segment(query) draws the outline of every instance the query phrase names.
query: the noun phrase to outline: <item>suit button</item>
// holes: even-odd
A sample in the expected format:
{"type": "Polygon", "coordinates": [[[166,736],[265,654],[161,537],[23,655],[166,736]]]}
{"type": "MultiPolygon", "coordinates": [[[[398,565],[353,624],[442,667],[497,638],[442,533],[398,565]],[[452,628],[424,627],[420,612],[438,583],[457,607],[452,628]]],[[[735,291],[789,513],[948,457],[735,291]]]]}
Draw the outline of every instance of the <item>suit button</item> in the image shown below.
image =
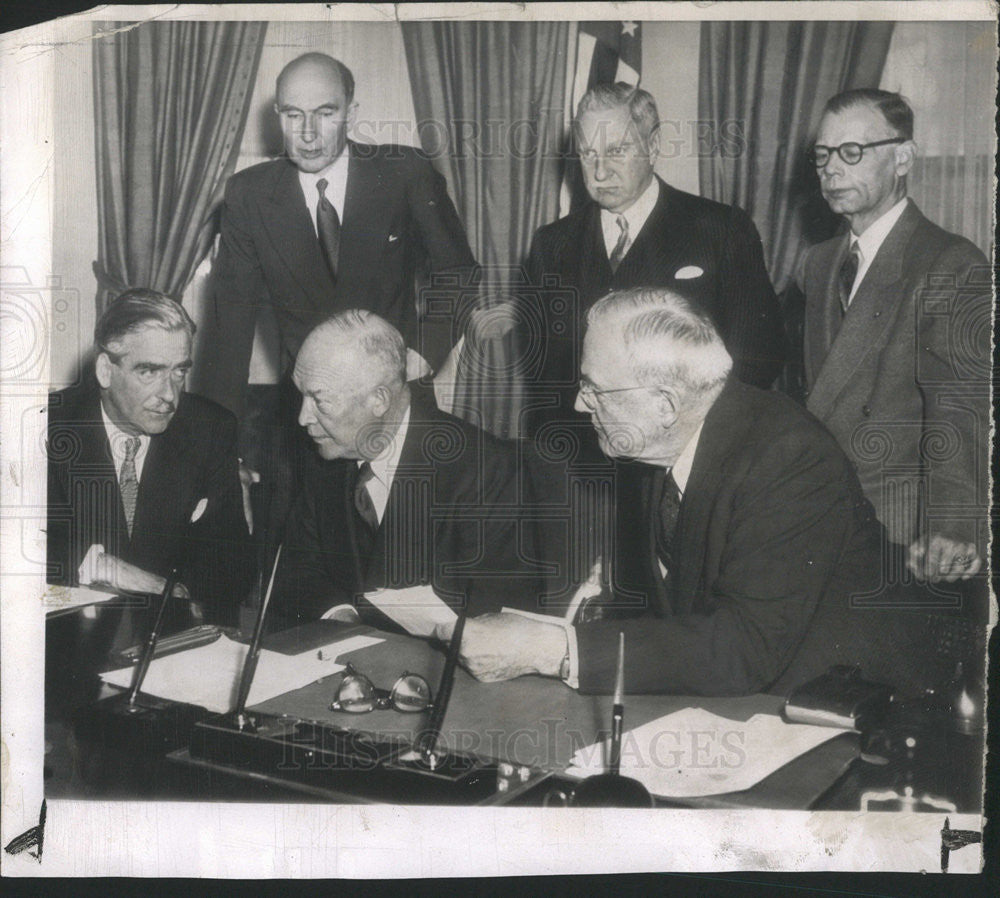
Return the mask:
{"type": "Polygon", "coordinates": [[[879,311],[875,311],[873,317],[876,318],[880,317],[881,313],[880,309],[879,311]]]}
{"type": "Polygon", "coordinates": [[[871,415],[871,409],[869,405],[865,404],[862,408],[863,415],[867,417],[871,415]]]}

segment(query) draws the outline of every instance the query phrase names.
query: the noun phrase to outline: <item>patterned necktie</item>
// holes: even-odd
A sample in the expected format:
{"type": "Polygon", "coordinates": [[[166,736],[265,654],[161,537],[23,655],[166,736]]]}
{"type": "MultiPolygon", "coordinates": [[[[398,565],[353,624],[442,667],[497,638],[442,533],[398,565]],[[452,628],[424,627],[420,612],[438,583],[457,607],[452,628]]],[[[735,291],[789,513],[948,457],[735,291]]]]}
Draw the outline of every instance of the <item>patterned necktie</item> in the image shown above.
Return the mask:
{"type": "Polygon", "coordinates": [[[140,445],[140,439],[136,437],[131,437],[126,440],[125,449],[125,456],[121,466],[119,479],[120,491],[124,508],[129,536],[131,537],[139,487],[135,464],[136,455],[140,445]]]}
{"type": "Polygon", "coordinates": [[[673,543],[681,502],[680,492],[671,471],[666,471],[662,477],[661,488],[654,521],[656,528],[656,546],[657,554],[667,571],[668,577],[672,568],[673,556],[673,543]]]}
{"type": "Polygon", "coordinates": [[[839,294],[842,310],[845,314],[849,305],[851,293],[859,269],[861,254],[856,240],[851,246],[849,253],[845,258],[839,273],[839,294]]]}
{"type": "Polygon", "coordinates": [[[325,194],[328,183],[326,179],[320,179],[317,183],[317,188],[319,195],[316,211],[317,230],[320,243],[332,277],[336,282],[339,256],[341,224],[336,210],[325,194]]]}
{"type": "Polygon", "coordinates": [[[609,262],[612,272],[616,272],[628,250],[629,246],[629,239],[628,222],[624,215],[618,215],[616,220],[620,230],[620,234],[617,242],[613,249],[609,258],[609,262]]]}
{"type": "Polygon", "coordinates": [[[354,505],[362,520],[372,533],[376,532],[380,526],[376,510],[370,493],[367,487],[368,482],[375,476],[369,462],[365,461],[358,469],[358,475],[354,490],[354,505]]]}

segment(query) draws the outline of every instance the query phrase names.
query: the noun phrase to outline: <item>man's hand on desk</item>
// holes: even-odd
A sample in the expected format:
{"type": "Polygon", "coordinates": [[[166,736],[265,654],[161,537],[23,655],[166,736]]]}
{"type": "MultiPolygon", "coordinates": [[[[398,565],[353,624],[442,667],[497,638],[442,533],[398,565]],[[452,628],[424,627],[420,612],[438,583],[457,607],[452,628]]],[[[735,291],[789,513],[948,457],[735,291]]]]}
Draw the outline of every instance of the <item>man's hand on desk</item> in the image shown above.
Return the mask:
{"type": "MultiPolygon", "coordinates": [[[[558,676],[563,659],[567,651],[567,637],[561,625],[551,625],[525,618],[515,614],[501,613],[484,615],[466,620],[459,657],[462,664],[474,677],[485,682],[498,682],[529,674],[539,674],[545,676],[558,676]]],[[[435,636],[446,643],[450,640],[454,625],[439,625],[435,629],[435,636]]]]}
{"type": "MultiPolygon", "coordinates": [[[[150,593],[154,594],[161,593],[166,583],[165,578],[142,569],[115,556],[105,553],[102,546],[92,546],[80,566],[79,575],[79,583],[120,592],[150,593]]],[[[189,590],[179,582],[174,588],[172,594],[175,598],[190,599],[189,590]]]]}
{"type": "Polygon", "coordinates": [[[981,569],[983,563],[975,544],[962,542],[941,534],[935,534],[929,537],[923,536],[914,541],[909,548],[908,567],[920,580],[953,582],[959,579],[967,580],[981,569]]]}

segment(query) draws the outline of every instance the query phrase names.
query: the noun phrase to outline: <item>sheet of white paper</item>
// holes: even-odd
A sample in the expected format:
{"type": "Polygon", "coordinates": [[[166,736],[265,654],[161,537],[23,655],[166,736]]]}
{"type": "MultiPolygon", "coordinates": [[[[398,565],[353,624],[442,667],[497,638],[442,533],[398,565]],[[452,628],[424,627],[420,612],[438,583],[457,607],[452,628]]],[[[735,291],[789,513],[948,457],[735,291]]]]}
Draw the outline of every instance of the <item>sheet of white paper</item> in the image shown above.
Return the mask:
{"type": "MultiPolygon", "coordinates": [[[[670,798],[695,797],[741,791],[749,788],[792,760],[845,731],[828,727],[786,723],[777,715],[757,714],[745,722],[721,717],[702,709],[693,708],[681,710],[624,733],[622,741],[621,772],[638,780],[654,795],[670,798]]],[[[605,771],[605,747],[597,742],[577,751],[566,774],[578,779],[605,771]]]]}
{"type": "Polygon", "coordinates": [[[365,594],[365,598],[411,635],[425,637],[432,636],[436,625],[452,625],[458,618],[454,610],[435,594],[432,587],[426,585],[398,589],[379,589],[365,594]]]}
{"type": "Polygon", "coordinates": [[[49,585],[43,595],[43,599],[46,615],[50,616],[82,607],[102,603],[117,598],[116,594],[83,587],[73,587],[49,585]]]}
{"type": "MultiPolygon", "coordinates": [[[[248,646],[235,642],[224,635],[213,643],[156,659],[150,665],[141,691],[158,697],[202,706],[215,713],[224,713],[234,706],[248,646]]],[[[384,640],[368,636],[355,636],[295,655],[287,655],[265,650],[261,651],[247,704],[251,706],[306,685],[320,678],[334,674],[345,668],[335,660],[340,656],[384,640]]],[[[127,688],[131,685],[133,667],[102,673],[102,679],[109,684],[127,688]]]]}

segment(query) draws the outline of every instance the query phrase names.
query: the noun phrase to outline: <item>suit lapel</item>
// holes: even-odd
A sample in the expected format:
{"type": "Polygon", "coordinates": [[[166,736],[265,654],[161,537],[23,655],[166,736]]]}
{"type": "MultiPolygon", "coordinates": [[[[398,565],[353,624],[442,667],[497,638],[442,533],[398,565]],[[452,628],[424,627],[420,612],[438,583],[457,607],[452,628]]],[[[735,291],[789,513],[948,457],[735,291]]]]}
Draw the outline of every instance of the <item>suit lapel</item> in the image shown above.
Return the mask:
{"type": "MultiPolygon", "coordinates": [[[[903,261],[906,247],[919,221],[919,214],[911,202],[879,249],[844,316],[839,330],[822,365],[808,400],[808,407],[817,417],[824,418],[839,395],[868,353],[879,344],[885,331],[895,319],[898,305],[905,300],[905,291],[899,289],[898,284],[904,278],[903,261]]],[[[828,283],[827,309],[835,302],[839,305],[836,282],[846,246],[843,253],[839,253],[832,268],[832,286],[828,283]]]]}
{"type": "Polygon", "coordinates": [[[367,251],[373,246],[381,246],[387,235],[383,234],[386,224],[383,217],[389,214],[387,204],[380,195],[383,191],[376,157],[365,158],[357,152],[355,143],[348,143],[349,162],[340,250],[341,265],[338,280],[338,289],[342,287],[352,271],[356,271],[367,277],[376,262],[367,251]]]}
{"type": "Polygon", "coordinates": [[[320,247],[303,194],[296,167],[287,161],[278,171],[270,191],[265,191],[262,201],[263,225],[274,245],[281,249],[278,253],[294,279],[300,284],[302,294],[312,305],[318,305],[319,299],[331,295],[334,286],[320,247]],[[324,285],[323,289],[316,290],[316,284],[324,285]]]}
{"type": "Polygon", "coordinates": [[[629,286],[647,279],[652,283],[669,283],[675,269],[672,264],[675,260],[677,246],[675,217],[671,214],[670,187],[659,178],[659,194],[655,206],[627,252],[614,277],[614,286],[629,286]]]}

